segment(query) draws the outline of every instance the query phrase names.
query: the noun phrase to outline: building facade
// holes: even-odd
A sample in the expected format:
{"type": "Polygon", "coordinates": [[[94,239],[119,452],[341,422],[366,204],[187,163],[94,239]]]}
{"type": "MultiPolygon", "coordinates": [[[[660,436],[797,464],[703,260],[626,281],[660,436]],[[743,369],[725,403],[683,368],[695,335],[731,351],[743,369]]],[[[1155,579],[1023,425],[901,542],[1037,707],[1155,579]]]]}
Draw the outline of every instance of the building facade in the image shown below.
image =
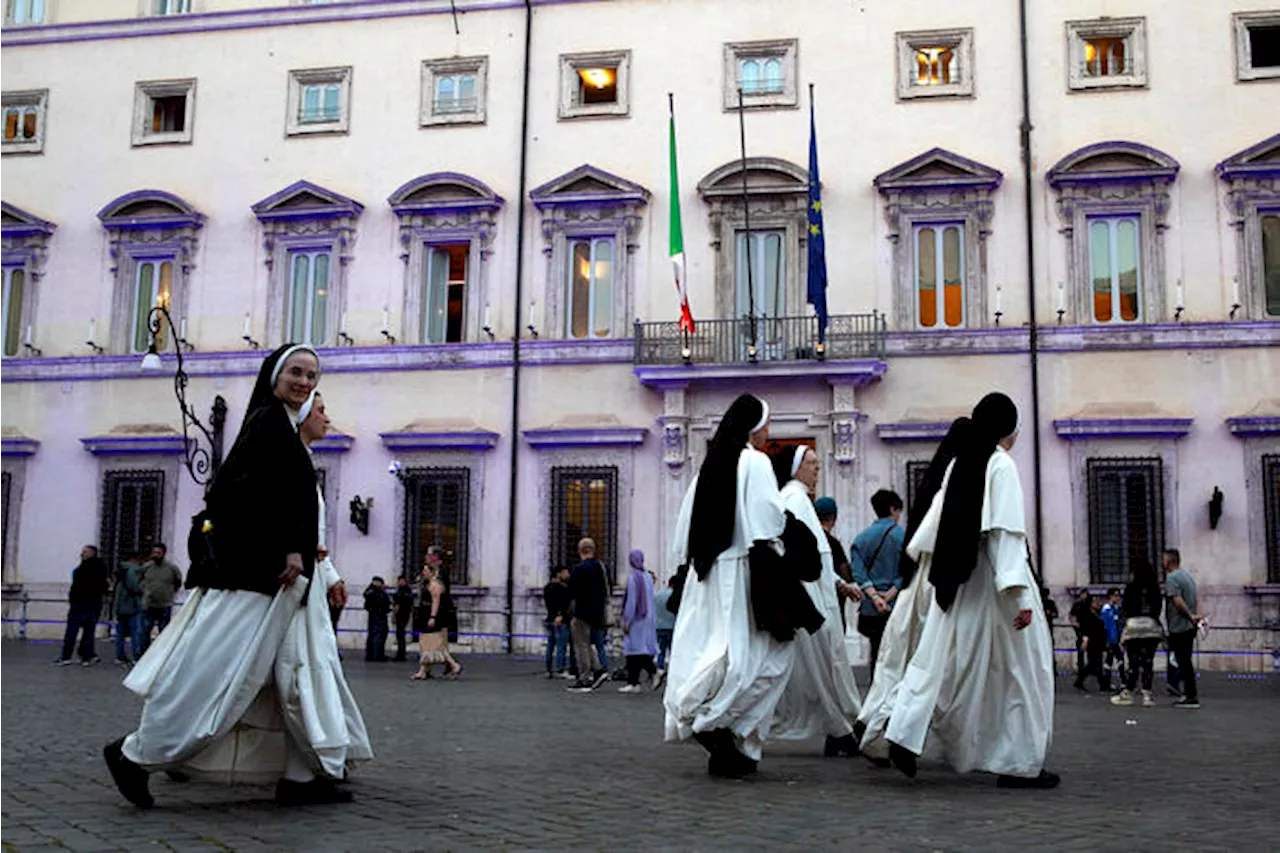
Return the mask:
{"type": "Polygon", "coordinates": [[[464,614],[463,641],[488,650],[533,647],[541,633],[540,586],[584,534],[595,536],[613,570],[634,546],[666,577],[671,521],[723,409],[742,390],[768,398],[777,442],[813,444],[823,464],[820,490],[839,501],[844,542],[870,521],[869,495],[889,487],[907,497],[948,422],[993,388],[1010,393],[1024,412],[1018,459],[1044,581],[1056,595],[1123,584],[1134,563],[1178,546],[1217,624],[1205,666],[1270,667],[1280,583],[1280,133],[1280,11],[1271,0],[1238,0],[1173,9],[1152,0],[1086,0],[1066,11],[1031,3],[1024,32],[1015,2],[975,7],[929,0],[852,7],[847,2],[390,0],[269,4],[266,0],[7,0],[3,37],[4,579],[10,597],[59,598],[81,543],[98,542],[115,561],[157,540],[180,544],[203,491],[188,475],[172,376],[180,345],[197,414],[224,399],[230,446],[264,350],[293,339],[320,346],[324,394],[337,431],[316,454],[328,505],[329,546],[353,587],[414,568],[427,544],[442,544],[464,614]],[[830,323],[822,348],[807,296],[810,98],[816,115],[830,323]],[[681,336],[669,253],[669,102],[674,104],[688,292],[698,331],[681,336]],[[155,339],[165,369],[143,371],[153,305],[174,317],[155,339]],[[352,503],[369,510],[367,533],[350,522],[352,503]]]}

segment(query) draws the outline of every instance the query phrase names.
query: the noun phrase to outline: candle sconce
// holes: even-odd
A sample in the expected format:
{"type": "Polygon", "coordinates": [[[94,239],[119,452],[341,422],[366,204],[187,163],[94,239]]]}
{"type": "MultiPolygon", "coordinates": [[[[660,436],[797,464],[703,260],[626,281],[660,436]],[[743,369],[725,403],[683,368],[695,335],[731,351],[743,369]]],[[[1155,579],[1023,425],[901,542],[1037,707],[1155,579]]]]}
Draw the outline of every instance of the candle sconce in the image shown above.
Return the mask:
{"type": "Polygon", "coordinates": [[[347,346],[349,347],[354,345],[354,339],[348,335],[346,331],[340,331],[337,337],[339,346],[347,346]]]}
{"type": "Polygon", "coordinates": [[[529,323],[527,327],[530,334],[533,338],[538,338],[539,334],[533,323],[529,323]]]}
{"type": "Polygon", "coordinates": [[[1238,311],[1242,307],[1240,303],[1237,302],[1232,305],[1229,315],[1229,319],[1234,320],[1238,311]]]}
{"type": "Polygon", "coordinates": [[[84,343],[97,355],[101,355],[105,353],[105,347],[99,346],[93,340],[89,340],[84,343]]]}
{"type": "Polygon", "coordinates": [[[388,329],[385,328],[381,330],[381,334],[385,340],[387,344],[394,345],[396,342],[396,338],[390,333],[388,329]]]}
{"type": "Polygon", "coordinates": [[[368,536],[369,528],[369,516],[375,500],[371,497],[362,501],[360,496],[356,495],[350,502],[350,522],[363,534],[368,536]]]}
{"type": "Polygon", "coordinates": [[[1175,308],[1175,313],[1174,318],[1175,322],[1181,322],[1184,310],[1183,306],[1180,305],[1175,308]]]}
{"type": "Polygon", "coordinates": [[[260,349],[261,345],[248,334],[241,336],[249,349],[260,349]]]}
{"type": "Polygon", "coordinates": [[[1003,312],[999,310],[994,312],[994,324],[997,328],[1000,326],[1002,315],[1003,317],[1003,312]]]}
{"type": "Polygon", "coordinates": [[[37,347],[29,341],[24,341],[23,346],[28,355],[28,356],[41,357],[43,354],[41,349],[37,347]]]}
{"type": "Polygon", "coordinates": [[[489,325],[482,326],[482,331],[486,334],[491,341],[495,339],[495,333],[489,325]]]}
{"type": "Polygon", "coordinates": [[[1065,309],[1060,308],[1056,310],[1057,320],[1057,324],[1062,326],[1063,322],[1065,313],[1065,309]]]}

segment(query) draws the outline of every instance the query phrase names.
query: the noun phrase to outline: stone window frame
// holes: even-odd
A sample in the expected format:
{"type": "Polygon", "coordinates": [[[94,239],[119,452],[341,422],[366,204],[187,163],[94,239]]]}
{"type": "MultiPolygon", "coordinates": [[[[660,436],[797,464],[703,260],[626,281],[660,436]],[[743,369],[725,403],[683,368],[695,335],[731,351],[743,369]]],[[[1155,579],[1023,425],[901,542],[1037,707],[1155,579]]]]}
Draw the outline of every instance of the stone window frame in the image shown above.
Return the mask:
{"type": "Polygon", "coordinates": [[[268,274],[265,343],[275,342],[284,343],[287,336],[287,307],[289,288],[289,260],[291,252],[306,249],[327,249],[330,254],[330,291],[326,308],[326,346],[337,345],[340,335],[346,333],[343,321],[348,301],[349,269],[357,236],[356,224],[363,210],[363,204],[306,180],[300,180],[252,205],[251,210],[262,226],[263,258],[268,274]]]}
{"type": "Polygon", "coordinates": [[[0,265],[6,268],[12,267],[24,269],[24,284],[23,303],[20,318],[20,329],[24,330],[34,325],[48,253],[48,242],[56,229],[56,225],[7,202],[0,202],[0,265]]]}
{"type": "Polygon", "coordinates": [[[288,70],[286,127],[285,132],[287,137],[291,137],[333,134],[345,134],[349,132],[351,113],[351,92],[353,71],[352,66],[335,66],[331,67],[288,70]],[[337,120],[320,122],[302,122],[299,115],[302,103],[303,88],[310,85],[326,85],[336,83],[339,87],[339,116],[337,120]]]}
{"type": "MultiPolygon", "coordinates": [[[[530,197],[538,212],[546,267],[542,289],[542,316],[538,318],[534,304],[529,307],[529,323],[534,326],[541,319],[543,334],[570,341],[566,291],[569,259],[568,246],[571,239],[587,237],[611,237],[614,241],[614,303],[609,338],[628,338],[632,336],[632,322],[634,317],[636,264],[634,257],[639,245],[638,240],[650,194],[644,187],[591,165],[585,164],[530,191],[530,197]]],[[[602,339],[591,336],[582,340],[602,339]]]]}
{"type": "Polygon", "coordinates": [[[107,235],[113,296],[107,351],[129,355],[134,305],[134,288],[137,264],[142,261],[170,259],[175,264],[168,310],[178,325],[187,315],[191,285],[191,273],[205,216],[184,200],[174,194],[158,190],[140,190],[123,195],[104,206],[97,215],[107,235]]]}
{"type": "Polygon", "coordinates": [[[161,472],[163,480],[159,511],[161,516],[159,534],[160,541],[168,543],[173,554],[176,537],[181,529],[178,522],[178,494],[187,474],[183,466],[181,450],[150,451],[137,453],[117,449],[93,453],[96,459],[94,484],[97,492],[94,519],[95,531],[101,530],[106,504],[106,481],[110,474],[127,474],[131,472],[161,472]]]}
{"type": "Polygon", "coordinates": [[[6,91],[0,96],[3,110],[13,107],[36,107],[37,125],[35,137],[30,140],[5,141],[0,148],[2,155],[19,154],[42,154],[45,142],[49,89],[36,89],[34,90],[6,91]]]}
{"type": "Polygon", "coordinates": [[[715,251],[715,292],[716,318],[733,319],[737,317],[737,234],[745,228],[748,210],[752,232],[782,229],[787,256],[784,288],[788,317],[803,314],[807,285],[801,272],[806,269],[807,236],[808,172],[797,164],[775,157],[751,157],[746,159],[748,209],[744,208],[742,182],[743,160],[733,160],[712,171],[698,183],[697,191],[706,206],[712,247],[715,251]]]}
{"type": "MultiPolygon", "coordinates": [[[[1253,411],[1243,415],[1226,418],[1225,424],[1230,432],[1241,443],[1241,461],[1244,467],[1245,501],[1248,518],[1249,565],[1258,568],[1251,571],[1249,583],[1262,584],[1270,583],[1268,560],[1267,531],[1265,521],[1265,485],[1263,481],[1263,457],[1280,454],[1280,414],[1276,414],[1275,400],[1269,405],[1262,401],[1253,411]]],[[[1226,500],[1231,501],[1229,493],[1226,500]]]]}
{"type": "Polygon", "coordinates": [[[913,100],[926,100],[938,98],[969,98],[975,95],[974,42],[974,28],[948,28],[899,32],[895,33],[896,93],[898,101],[913,100]],[[954,47],[959,64],[960,80],[954,83],[937,86],[913,86],[915,58],[918,48],[925,47],[949,46],[954,47]]]}
{"type": "Polygon", "coordinates": [[[1088,236],[1089,218],[1131,215],[1139,219],[1141,278],[1140,310],[1136,322],[1142,324],[1164,322],[1168,317],[1165,232],[1169,229],[1168,215],[1172,207],[1171,192],[1181,165],[1163,151],[1138,143],[1117,140],[1090,144],[1067,155],[1046,172],[1047,183],[1057,196],[1055,205],[1061,225],[1059,231],[1065,241],[1066,263],[1066,291],[1061,308],[1066,324],[1114,325],[1093,321],[1092,284],[1089,273],[1088,236]]]}
{"type": "MultiPolygon", "coordinates": [[[[402,464],[402,471],[416,471],[422,469],[468,469],[470,481],[467,509],[468,541],[467,545],[468,575],[468,588],[480,587],[487,581],[492,581],[493,577],[486,577],[483,546],[484,542],[483,530],[485,518],[483,503],[486,479],[486,454],[483,450],[469,449],[450,450],[441,448],[401,451],[396,457],[402,464]]],[[[391,560],[411,573],[415,568],[420,572],[421,567],[405,567],[403,563],[406,546],[406,528],[407,498],[404,484],[397,483],[394,496],[396,533],[391,560]]]]}
{"type": "Polygon", "coordinates": [[[0,467],[9,479],[8,516],[5,520],[6,535],[1,543],[3,564],[3,581],[5,585],[17,583],[19,545],[21,538],[21,526],[23,498],[26,483],[27,465],[29,458],[38,452],[39,442],[24,436],[16,430],[5,428],[3,454],[0,460],[0,467]]]}
{"type": "Polygon", "coordinates": [[[193,140],[194,118],[197,83],[196,78],[160,80],[135,82],[135,91],[131,143],[135,147],[152,145],[191,144],[193,140]],[[151,132],[148,128],[150,105],[154,99],[169,96],[185,95],[185,116],[183,130],[174,132],[151,132]]]}
{"type": "Polygon", "coordinates": [[[1262,215],[1280,215],[1280,134],[1276,134],[1226,159],[1217,165],[1216,171],[1224,190],[1224,203],[1229,214],[1228,221],[1235,234],[1238,294],[1243,319],[1273,319],[1266,314],[1266,298],[1264,289],[1261,226],[1262,215]]]}
{"type": "Polygon", "coordinates": [[[598,51],[563,54],[559,55],[560,85],[558,119],[565,120],[584,118],[616,118],[629,116],[631,50],[598,51]],[[579,69],[590,67],[615,67],[617,100],[611,104],[578,104],[579,69]]]}
{"type": "Polygon", "coordinates": [[[1129,17],[1066,21],[1064,25],[1068,92],[1144,88],[1148,86],[1146,17],[1129,17]],[[1098,78],[1086,77],[1083,72],[1084,40],[1097,37],[1124,37],[1127,41],[1127,47],[1132,57],[1131,73],[1098,78]]]}
{"type": "MultiPolygon", "coordinates": [[[[468,175],[452,172],[434,172],[417,177],[400,186],[387,199],[398,220],[400,259],[404,266],[401,342],[414,345],[421,340],[421,297],[426,253],[429,246],[465,242],[469,244],[462,343],[477,343],[492,327],[490,283],[490,266],[499,213],[506,202],[485,183],[468,175]]],[[[428,346],[448,346],[457,344],[431,344],[428,346]]]]}
{"type": "Polygon", "coordinates": [[[776,58],[781,60],[783,67],[783,91],[776,93],[743,93],[742,101],[744,109],[798,108],[798,38],[725,43],[723,47],[724,62],[723,77],[723,109],[728,112],[738,110],[738,64],[742,59],[758,58],[767,59],[776,58]]]}
{"type": "Polygon", "coordinates": [[[876,176],[873,183],[883,197],[887,236],[893,247],[893,317],[896,328],[939,333],[961,329],[976,329],[988,326],[988,238],[992,232],[995,195],[1003,180],[1001,171],[941,148],[933,148],[876,176]],[[936,326],[925,330],[918,325],[915,274],[914,232],[918,225],[962,223],[965,261],[964,322],[960,327],[936,326]]]}
{"type": "MultiPolygon", "coordinates": [[[[31,20],[15,23],[12,17],[14,4],[9,0],[5,0],[4,17],[4,28],[23,28],[43,26],[55,20],[54,7],[58,0],[41,0],[42,8],[39,20],[31,20]]],[[[29,4],[37,0],[28,0],[29,4]]]]}
{"type": "Polygon", "coordinates": [[[488,56],[472,56],[422,60],[421,69],[421,81],[419,123],[421,127],[480,124],[487,124],[487,104],[488,56]],[[447,74],[472,73],[476,78],[476,106],[474,110],[464,112],[435,114],[435,91],[437,75],[447,74]]]}
{"type": "Polygon", "coordinates": [[[1236,12],[1232,14],[1232,20],[1234,40],[1235,78],[1237,82],[1248,82],[1260,80],[1270,80],[1280,78],[1280,67],[1272,67],[1256,69],[1251,66],[1251,47],[1248,31],[1253,26],[1280,27],[1280,10],[1258,11],[1236,12]]]}

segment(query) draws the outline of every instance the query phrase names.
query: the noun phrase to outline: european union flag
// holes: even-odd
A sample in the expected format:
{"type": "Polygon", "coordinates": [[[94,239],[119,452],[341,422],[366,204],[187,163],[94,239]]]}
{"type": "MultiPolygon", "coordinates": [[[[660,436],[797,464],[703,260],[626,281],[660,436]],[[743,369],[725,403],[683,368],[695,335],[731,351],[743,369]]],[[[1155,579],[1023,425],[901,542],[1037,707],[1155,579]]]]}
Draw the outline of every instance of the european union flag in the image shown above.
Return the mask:
{"type": "Polygon", "coordinates": [[[827,284],[827,273],[825,255],[825,235],[823,220],[814,110],[811,90],[810,105],[811,135],[809,153],[809,174],[807,219],[808,227],[807,256],[807,301],[814,307],[818,320],[818,341],[825,344],[825,334],[828,322],[826,294],[827,284]]]}

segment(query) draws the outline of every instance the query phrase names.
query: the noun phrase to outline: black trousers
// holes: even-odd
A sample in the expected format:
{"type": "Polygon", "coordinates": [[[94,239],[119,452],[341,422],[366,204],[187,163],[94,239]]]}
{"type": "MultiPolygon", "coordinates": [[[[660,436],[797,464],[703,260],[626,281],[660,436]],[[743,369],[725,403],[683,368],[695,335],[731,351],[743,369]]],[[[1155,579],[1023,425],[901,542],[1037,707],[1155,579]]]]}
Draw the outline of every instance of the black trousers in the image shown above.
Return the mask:
{"type": "Polygon", "coordinates": [[[1086,679],[1091,675],[1096,678],[1100,688],[1104,690],[1109,689],[1109,673],[1104,674],[1103,663],[1105,649],[1103,642],[1091,642],[1087,649],[1081,649],[1084,665],[1078,672],[1075,682],[1076,686],[1083,687],[1086,679]]]}
{"type": "Polygon", "coordinates": [[[1142,690],[1151,691],[1153,681],[1153,663],[1156,650],[1160,642],[1158,638],[1129,640],[1125,645],[1128,657],[1128,668],[1126,672],[1125,683],[1126,689],[1133,691],[1139,683],[1139,678],[1142,690]]]}
{"type": "Polygon", "coordinates": [[[889,617],[889,613],[880,613],[872,614],[860,613],[858,619],[858,632],[868,638],[871,647],[870,662],[870,680],[874,681],[875,668],[883,633],[889,617]]]}
{"type": "Polygon", "coordinates": [[[626,655],[626,665],[628,676],[628,685],[638,685],[640,681],[640,673],[644,671],[649,673],[651,679],[656,677],[656,665],[651,655],[626,655]]]}
{"type": "Polygon", "coordinates": [[[101,603],[95,605],[71,604],[68,613],[61,656],[62,660],[70,660],[76,647],[76,637],[80,635],[78,650],[81,661],[87,661],[96,657],[94,639],[98,616],[101,610],[101,603]]]}
{"type": "Polygon", "coordinates": [[[406,635],[409,623],[409,616],[407,613],[403,619],[397,616],[395,630],[397,651],[395,658],[398,662],[406,660],[406,635]]]}
{"type": "Polygon", "coordinates": [[[386,661],[385,644],[387,636],[387,627],[386,616],[376,619],[370,618],[368,625],[365,661],[386,661]]]}
{"type": "Polygon", "coordinates": [[[1168,645],[1171,652],[1174,656],[1181,676],[1183,694],[1189,700],[1195,701],[1198,697],[1197,685],[1192,653],[1197,631],[1195,629],[1188,631],[1168,634],[1168,645]]]}

